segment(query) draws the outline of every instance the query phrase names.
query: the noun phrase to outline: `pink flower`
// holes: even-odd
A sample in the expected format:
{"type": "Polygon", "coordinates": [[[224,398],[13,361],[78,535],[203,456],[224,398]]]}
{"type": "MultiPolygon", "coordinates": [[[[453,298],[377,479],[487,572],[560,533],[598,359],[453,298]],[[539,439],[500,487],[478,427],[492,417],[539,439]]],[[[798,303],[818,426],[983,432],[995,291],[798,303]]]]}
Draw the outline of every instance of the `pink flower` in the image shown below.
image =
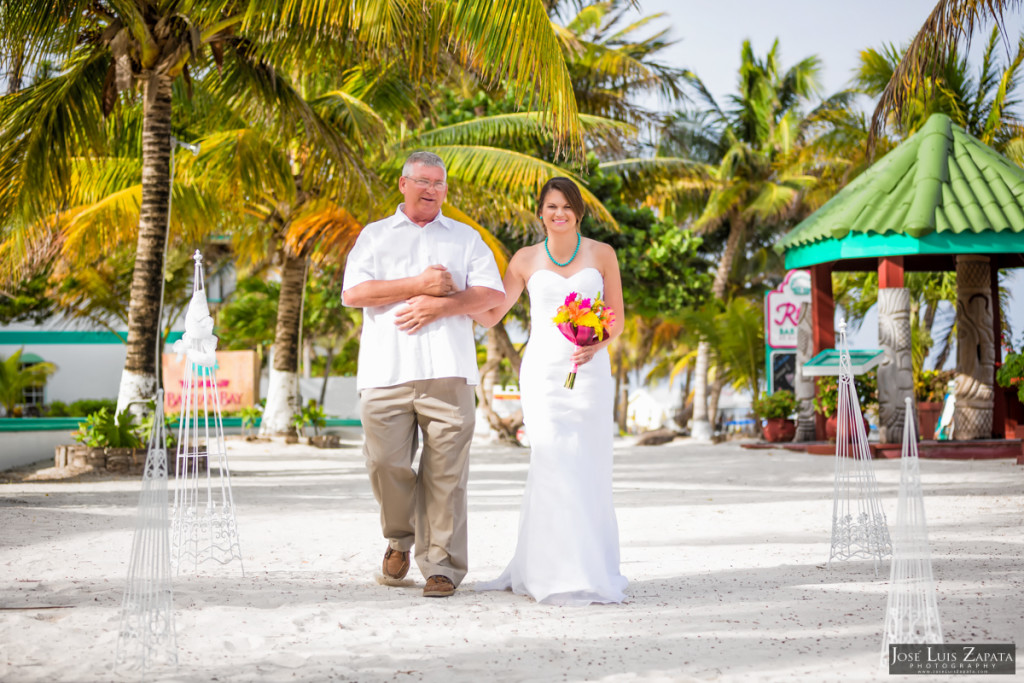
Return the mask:
{"type": "Polygon", "coordinates": [[[575,292],[571,292],[566,298],[563,305],[567,306],[571,305],[579,296],[579,294],[575,292]]]}
{"type": "Polygon", "coordinates": [[[580,305],[581,308],[590,308],[591,306],[591,299],[587,298],[588,299],[583,299],[580,305]]]}

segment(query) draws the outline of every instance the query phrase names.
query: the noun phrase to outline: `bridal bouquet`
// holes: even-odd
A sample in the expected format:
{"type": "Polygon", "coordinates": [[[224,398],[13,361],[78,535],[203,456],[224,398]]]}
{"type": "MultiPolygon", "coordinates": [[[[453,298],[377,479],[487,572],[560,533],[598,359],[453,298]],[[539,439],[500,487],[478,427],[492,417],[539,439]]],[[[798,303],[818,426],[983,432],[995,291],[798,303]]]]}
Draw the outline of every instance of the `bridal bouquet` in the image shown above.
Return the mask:
{"type": "MultiPolygon", "coordinates": [[[[607,331],[609,331],[614,321],[614,312],[600,297],[600,291],[594,299],[584,298],[578,292],[571,292],[557,311],[553,320],[563,335],[571,342],[578,347],[594,345],[602,341],[607,331]]],[[[574,364],[564,385],[567,389],[573,389],[578,366],[574,364]]]]}

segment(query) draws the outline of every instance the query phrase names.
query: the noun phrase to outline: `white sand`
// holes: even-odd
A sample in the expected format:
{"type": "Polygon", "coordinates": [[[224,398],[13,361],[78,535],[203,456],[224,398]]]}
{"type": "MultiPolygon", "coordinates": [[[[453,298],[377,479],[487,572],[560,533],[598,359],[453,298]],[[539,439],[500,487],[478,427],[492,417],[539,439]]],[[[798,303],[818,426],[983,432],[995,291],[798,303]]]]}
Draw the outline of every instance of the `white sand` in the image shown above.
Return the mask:
{"type": "MultiPolygon", "coordinates": [[[[174,584],[179,668],[154,672],[153,681],[371,681],[896,680],[877,669],[889,568],[885,562],[877,579],[869,562],[842,563],[826,570],[832,509],[833,459],[781,451],[745,451],[734,445],[702,446],[681,442],[659,447],[616,447],[615,487],[624,574],[631,580],[626,605],[577,608],[543,606],[511,593],[475,593],[473,583],[497,575],[512,554],[528,451],[481,445],[473,451],[470,488],[470,575],[453,599],[425,599],[415,565],[412,587],[385,587],[374,581],[385,546],[359,448],[333,450],[231,441],[233,485],[246,572],[242,578],[236,565],[179,577],[174,584]]],[[[0,681],[139,681],[111,670],[140,484],[137,478],[105,477],[79,481],[0,483],[0,681]]],[[[1006,461],[921,461],[939,609],[947,642],[1024,642],[1024,495],[1024,468],[1006,461]]],[[[899,461],[875,462],[886,513],[894,524],[899,461]]]]}

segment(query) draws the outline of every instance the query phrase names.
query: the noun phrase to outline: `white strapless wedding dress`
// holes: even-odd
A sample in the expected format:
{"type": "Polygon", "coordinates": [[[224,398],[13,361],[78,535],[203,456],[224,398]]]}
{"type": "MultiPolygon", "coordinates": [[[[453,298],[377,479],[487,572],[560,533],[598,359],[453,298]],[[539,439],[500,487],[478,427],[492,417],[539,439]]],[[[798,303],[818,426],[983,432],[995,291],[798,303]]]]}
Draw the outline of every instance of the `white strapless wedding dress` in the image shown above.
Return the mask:
{"type": "Polygon", "coordinates": [[[563,337],[551,319],[570,292],[579,292],[586,299],[604,291],[603,280],[598,270],[589,266],[567,278],[547,269],[534,272],[527,284],[531,305],[531,333],[521,366],[520,383],[524,425],[532,449],[514,557],[499,579],[476,586],[478,590],[512,590],[543,603],[574,605],[622,602],[627,579],[620,574],[618,531],[612,496],[613,383],[608,352],[605,348],[580,367],[572,391],[563,386],[570,369],[573,344],[563,337]]]}

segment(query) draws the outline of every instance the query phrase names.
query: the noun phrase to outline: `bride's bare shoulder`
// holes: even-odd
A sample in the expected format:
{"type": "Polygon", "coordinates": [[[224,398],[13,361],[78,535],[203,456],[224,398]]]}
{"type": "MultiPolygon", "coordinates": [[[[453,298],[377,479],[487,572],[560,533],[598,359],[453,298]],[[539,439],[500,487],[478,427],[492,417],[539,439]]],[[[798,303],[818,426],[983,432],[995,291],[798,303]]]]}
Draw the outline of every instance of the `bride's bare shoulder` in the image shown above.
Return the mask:
{"type": "Polygon", "coordinates": [[[609,244],[589,238],[585,238],[585,244],[589,261],[600,271],[605,272],[606,268],[615,264],[617,265],[617,257],[614,248],[609,244]]]}
{"type": "Polygon", "coordinates": [[[539,258],[543,243],[520,248],[513,256],[510,262],[510,267],[515,267],[517,272],[525,277],[529,277],[540,265],[539,258]]]}

